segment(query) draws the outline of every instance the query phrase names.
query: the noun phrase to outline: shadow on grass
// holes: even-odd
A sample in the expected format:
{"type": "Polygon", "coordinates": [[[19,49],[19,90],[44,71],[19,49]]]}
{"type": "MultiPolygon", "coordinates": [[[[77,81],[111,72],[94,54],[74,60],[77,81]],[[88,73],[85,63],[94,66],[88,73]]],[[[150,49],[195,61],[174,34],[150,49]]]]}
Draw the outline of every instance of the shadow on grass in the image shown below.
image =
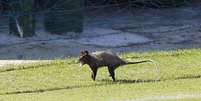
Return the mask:
{"type": "Polygon", "coordinates": [[[10,95],[21,94],[36,93],[40,93],[53,91],[64,90],[72,89],[85,88],[99,86],[104,86],[113,84],[115,83],[111,82],[109,83],[100,83],[88,85],[79,85],[73,86],[59,87],[44,89],[30,90],[19,91],[9,92],[4,93],[0,93],[0,95],[10,95]]]}
{"type": "MultiPolygon", "coordinates": [[[[132,80],[120,79],[121,80],[117,80],[114,82],[113,83],[123,84],[130,83],[146,83],[155,82],[159,82],[162,80],[147,79],[149,80],[139,80],[141,79],[136,80],[132,80]]],[[[107,79],[103,79],[98,81],[105,82],[111,82],[111,80],[107,79]]]]}
{"type": "MultiPolygon", "coordinates": [[[[134,80],[120,79],[115,81],[114,83],[124,84],[129,83],[151,83],[163,81],[177,80],[188,79],[196,79],[201,78],[201,75],[187,75],[185,76],[178,77],[172,78],[167,79],[169,78],[166,79],[150,79],[144,80],[140,79],[134,80]]],[[[110,82],[112,81],[108,79],[107,79],[98,80],[101,82],[107,82],[105,83],[110,82]]]]}
{"type": "Polygon", "coordinates": [[[173,80],[175,80],[188,79],[196,79],[201,78],[201,75],[188,75],[186,76],[178,77],[173,80]]]}
{"type": "Polygon", "coordinates": [[[21,94],[36,93],[40,93],[53,91],[64,90],[72,89],[85,88],[99,86],[104,86],[116,84],[128,84],[143,83],[152,83],[164,81],[178,80],[187,79],[196,79],[201,78],[201,75],[186,75],[188,76],[179,77],[171,79],[165,79],[159,80],[161,79],[157,80],[152,79],[142,80],[141,79],[135,80],[128,80],[124,79],[116,80],[114,83],[113,81],[109,79],[104,79],[95,81],[97,82],[97,83],[89,85],[77,85],[73,86],[59,87],[44,89],[30,90],[20,91],[10,92],[0,93],[0,95],[10,95],[21,94]]]}
{"type": "Polygon", "coordinates": [[[97,83],[89,85],[78,85],[74,86],[58,87],[54,88],[42,89],[32,90],[16,91],[12,92],[0,93],[0,95],[10,95],[21,94],[36,93],[40,93],[53,91],[64,90],[72,89],[85,88],[99,86],[104,86],[116,84],[120,84],[131,83],[143,83],[148,82],[146,83],[151,82],[157,82],[155,81],[159,82],[161,80],[128,80],[124,79],[122,80],[118,80],[114,82],[112,80],[106,79],[102,79],[104,80],[98,80],[94,82],[98,82],[97,83]]]}

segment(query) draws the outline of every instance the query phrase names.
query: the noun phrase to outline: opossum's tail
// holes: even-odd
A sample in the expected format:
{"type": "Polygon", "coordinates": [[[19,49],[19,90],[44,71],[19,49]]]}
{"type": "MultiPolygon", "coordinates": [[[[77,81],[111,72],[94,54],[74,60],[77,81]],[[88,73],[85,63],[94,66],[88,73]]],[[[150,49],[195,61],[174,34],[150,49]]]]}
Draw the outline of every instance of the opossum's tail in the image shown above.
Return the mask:
{"type": "Polygon", "coordinates": [[[131,62],[125,62],[124,66],[125,65],[130,64],[136,64],[148,62],[152,62],[154,64],[158,77],[157,75],[156,81],[159,81],[161,78],[160,74],[158,73],[160,73],[160,69],[157,62],[152,60],[142,60],[144,61],[131,62]]]}
{"type": "Polygon", "coordinates": [[[147,62],[153,62],[153,60],[143,60],[143,61],[131,62],[126,62],[125,65],[132,64],[137,64],[147,62]]]}

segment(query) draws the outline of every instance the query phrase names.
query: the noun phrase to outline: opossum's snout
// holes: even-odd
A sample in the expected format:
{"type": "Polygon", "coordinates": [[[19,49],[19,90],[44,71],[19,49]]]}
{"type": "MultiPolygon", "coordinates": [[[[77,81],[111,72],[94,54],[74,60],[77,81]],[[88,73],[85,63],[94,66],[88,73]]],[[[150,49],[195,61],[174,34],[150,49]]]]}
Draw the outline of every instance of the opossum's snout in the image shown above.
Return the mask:
{"type": "Polygon", "coordinates": [[[84,65],[79,57],[76,61],[76,63],[79,63],[80,64],[80,68],[81,67],[84,65]]]}
{"type": "Polygon", "coordinates": [[[84,64],[82,63],[80,63],[80,67],[83,67],[84,64]]]}

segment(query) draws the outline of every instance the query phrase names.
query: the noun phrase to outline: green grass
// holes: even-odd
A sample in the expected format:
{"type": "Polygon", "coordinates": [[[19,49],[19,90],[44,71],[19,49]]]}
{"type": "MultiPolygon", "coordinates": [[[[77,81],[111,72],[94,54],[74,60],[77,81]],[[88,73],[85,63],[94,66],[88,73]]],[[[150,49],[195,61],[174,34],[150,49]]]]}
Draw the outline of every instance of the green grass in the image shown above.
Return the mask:
{"type": "Polygon", "coordinates": [[[50,63],[39,63],[24,65],[17,66],[13,65],[8,66],[0,69],[0,101],[134,101],[138,100],[149,101],[162,101],[200,101],[201,99],[201,49],[192,49],[188,50],[166,51],[159,52],[137,53],[126,53],[121,55],[121,57],[130,61],[135,61],[147,59],[152,59],[157,64],[147,63],[135,65],[130,65],[121,67],[116,70],[116,74],[117,82],[112,82],[112,78],[108,77],[108,73],[107,68],[101,68],[98,72],[97,80],[94,82],[90,77],[90,70],[85,66],[81,69],[78,64],[74,63],[75,59],[71,58],[63,60],[55,60],[50,63]]]}

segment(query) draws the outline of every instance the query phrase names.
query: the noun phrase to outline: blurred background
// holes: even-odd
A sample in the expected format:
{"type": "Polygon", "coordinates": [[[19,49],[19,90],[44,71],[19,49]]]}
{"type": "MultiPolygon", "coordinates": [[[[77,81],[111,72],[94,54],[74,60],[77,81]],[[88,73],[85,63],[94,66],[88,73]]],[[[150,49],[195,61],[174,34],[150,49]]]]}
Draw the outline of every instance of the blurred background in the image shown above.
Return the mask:
{"type": "Polygon", "coordinates": [[[77,56],[81,50],[87,50],[91,51],[100,50],[113,50],[117,52],[138,52],[153,51],[166,50],[190,48],[201,48],[201,24],[200,26],[201,18],[201,0],[0,0],[0,60],[21,60],[50,59],[77,56]]]}

